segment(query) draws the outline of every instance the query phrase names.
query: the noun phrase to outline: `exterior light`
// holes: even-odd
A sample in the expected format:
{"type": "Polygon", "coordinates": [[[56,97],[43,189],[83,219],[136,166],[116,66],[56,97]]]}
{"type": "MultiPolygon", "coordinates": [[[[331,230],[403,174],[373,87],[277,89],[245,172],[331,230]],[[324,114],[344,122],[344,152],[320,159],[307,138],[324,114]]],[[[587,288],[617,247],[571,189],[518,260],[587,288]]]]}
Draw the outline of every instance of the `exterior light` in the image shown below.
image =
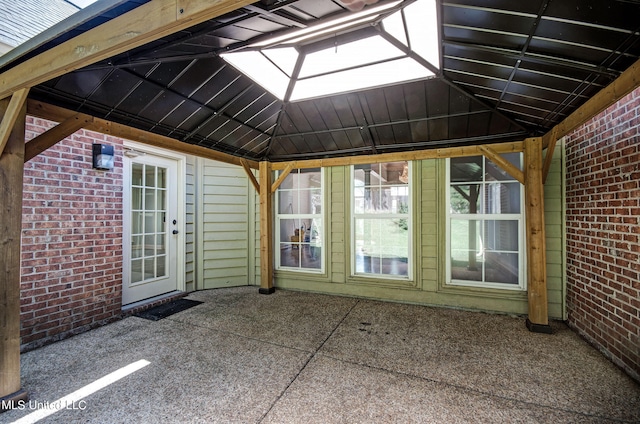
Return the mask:
{"type": "Polygon", "coordinates": [[[93,168],[101,170],[112,170],[114,167],[114,147],[110,145],[100,144],[93,144],[93,168]]]}

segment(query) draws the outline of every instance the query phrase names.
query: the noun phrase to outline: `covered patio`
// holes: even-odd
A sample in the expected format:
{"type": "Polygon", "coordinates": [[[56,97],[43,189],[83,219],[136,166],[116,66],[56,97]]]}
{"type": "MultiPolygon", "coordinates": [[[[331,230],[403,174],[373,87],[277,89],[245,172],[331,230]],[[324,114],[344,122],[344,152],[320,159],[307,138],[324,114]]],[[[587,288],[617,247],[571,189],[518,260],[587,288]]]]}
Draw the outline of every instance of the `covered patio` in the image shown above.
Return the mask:
{"type": "MultiPolygon", "coordinates": [[[[640,39],[634,2],[614,2],[615,7],[594,8],[584,1],[510,5],[499,1],[433,1],[436,47],[433,54],[413,51],[411,8],[426,1],[381,1],[355,18],[343,3],[332,1],[290,1],[124,0],[116,2],[99,2],[13,52],[0,61],[0,193],[4,202],[0,212],[0,262],[5,268],[0,280],[0,373],[0,399],[52,402],[134,363],[140,369],[86,397],[86,409],[60,411],[48,418],[62,422],[158,419],[274,422],[386,420],[507,421],[638,421],[639,387],[565,326],[550,319],[545,186],[559,141],[640,86],[640,39]],[[251,183],[256,245],[250,247],[260,263],[246,262],[259,287],[190,293],[205,303],[155,323],[134,317],[20,356],[20,251],[23,165],[80,129],[130,140],[141,144],[236,166],[251,183]],[[492,286],[454,285],[447,274],[446,217],[448,213],[446,164],[451,159],[478,157],[520,193],[518,215],[522,223],[517,247],[500,249],[505,257],[518,252],[519,289],[495,293],[492,286]],[[424,202],[416,206],[411,251],[415,273],[376,286],[350,269],[349,237],[348,169],[381,162],[408,162],[422,165],[412,180],[424,202]],[[330,260],[316,291],[339,287],[347,298],[287,291],[276,287],[304,289],[310,274],[278,273],[275,193],[293,171],[334,168],[339,203],[327,189],[326,203],[335,203],[326,252],[330,260]],[[419,64],[419,71],[404,80],[298,98],[294,84],[330,75],[395,61],[399,57],[419,64]],[[400,54],[304,75],[302,57],[375,37],[386,39],[400,54]],[[255,54],[292,45],[302,54],[269,59],[280,67],[293,64],[280,93],[274,93],[229,60],[229,54],[255,54]],[[59,123],[25,144],[27,115],[59,123]],[[408,302],[404,305],[359,299],[367,283],[384,299],[408,302]],[[458,311],[455,307],[494,310],[520,317],[458,311]],[[451,311],[411,303],[453,306],[451,311]],[[517,165],[504,158],[510,154],[519,157],[517,165]],[[386,298],[387,284],[397,291],[386,298]]],[[[555,262],[554,303],[565,307],[565,269],[555,262]]],[[[563,262],[562,195],[555,199],[558,232],[554,248],[563,262]]],[[[464,250],[471,259],[476,251],[473,226],[464,250]]],[[[459,188],[474,214],[479,197],[459,188]]],[[[18,408],[1,417],[21,418],[30,412],[18,408]]],[[[626,315],[637,318],[637,305],[629,301],[626,315]]],[[[624,349],[638,348],[630,336],[624,349]]],[[[561,161],[556,160],[556,178],[560,181],[561,161]]],[[[637,268],[626,277],[637,280],[637,268]]]]}
{"type": "Polygon", "coordinates": [[[44,423],[117,422],[122,423],[161,422],[315,423],[328,422],[361,423],[380,422],[576,422],[584,423],[637,422],[640,418],[640,387],[562,323],[552,322],[554,335],[530,333],[517,317],[279,290],[271,296],[261,296],[251,287],[199,291],[188,296],[203,303],[156,322],[134,316],[23,355],[23,387],[30,392],[30,401],[23,410],[16,409],[2,414],[3,422],[27,423],[50,412],[44,423]],[[112,378],[102,385],[105,376],[112,378]]]}

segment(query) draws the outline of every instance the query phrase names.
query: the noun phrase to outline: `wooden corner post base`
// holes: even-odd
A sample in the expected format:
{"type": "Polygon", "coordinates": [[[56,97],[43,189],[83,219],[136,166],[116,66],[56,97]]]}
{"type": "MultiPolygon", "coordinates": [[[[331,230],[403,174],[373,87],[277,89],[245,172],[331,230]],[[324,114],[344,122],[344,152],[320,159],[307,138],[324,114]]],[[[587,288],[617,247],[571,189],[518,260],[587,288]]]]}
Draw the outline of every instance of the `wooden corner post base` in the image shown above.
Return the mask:
{"type": "Polygon", "coordinates": [[[551,334],[553,333],[552,329],[550,325],[536,324],[527,319],[526,321],[526,325],[527,329],[531,332],[547,334],[551,334]]]}

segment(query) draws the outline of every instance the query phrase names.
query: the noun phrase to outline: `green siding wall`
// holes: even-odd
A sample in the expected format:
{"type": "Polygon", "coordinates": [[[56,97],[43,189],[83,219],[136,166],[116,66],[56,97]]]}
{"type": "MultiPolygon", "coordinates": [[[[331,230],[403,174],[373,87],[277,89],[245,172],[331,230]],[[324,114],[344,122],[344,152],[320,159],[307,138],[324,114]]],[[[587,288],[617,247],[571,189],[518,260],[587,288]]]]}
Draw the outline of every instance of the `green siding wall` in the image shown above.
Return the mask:
{"type": "Polygon", "coordinates": [[[241,167],[226,164],[209,160],[199,159],[199,173],[201,180],[199,198],[198,222],[200,238],[198,242],[198,288],[203,289],[247,285],[252,280],[249,276],[250,264],[255,260],[252,256],[256,253],[252,251],[254,240],[249,236],[253,226],[250,222],[255,219],[250,213],[250,196],[248,178],[241,167]]]}
{"type": "Polygon", "coordinates": [[[565,241],[565,206],[564,201],[565,197],[564,176],[564,142],[558,142],[554,154],[550,170],[545,185],[545,215],[547,251],[547,280],[549,311],[549,317],[566,319],[565,296],[566,292],[565,271],[565,255],[564,251],[565,241]]]}
{"type": "MultiPolygon", "coordinates": [[[[350,167],[335,167],[326,169],[326,223],[328,239],[325,245],[326,271],[324,275],[275,271],[275,287],[395,301],[517,314],[528,314],[526,291],[518,291],[452,286],[445,285],[446,253],[446,206],[445,202],[446,160],[425,160],[413,163],[413,182],[418,188],[413,192],[414,268],[413,281],[403,282],[351,276],[350,255],[350,167]]],[[[557,148],[545,191],[545,217],[547,221],[549,313],[552,318],[564,318],[564,291],[562,241],[562,150],[557,148]]]]}

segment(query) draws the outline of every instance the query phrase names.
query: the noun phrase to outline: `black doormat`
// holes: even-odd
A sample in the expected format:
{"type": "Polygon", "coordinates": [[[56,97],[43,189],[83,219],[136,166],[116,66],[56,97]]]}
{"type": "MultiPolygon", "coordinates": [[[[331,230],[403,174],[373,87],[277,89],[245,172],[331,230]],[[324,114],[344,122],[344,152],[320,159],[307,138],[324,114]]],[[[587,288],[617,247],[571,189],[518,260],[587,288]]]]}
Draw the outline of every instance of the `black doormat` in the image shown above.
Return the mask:
{"type": "Polygon", "coordinates": [[[147,310],[134,314],[134,316],[154,321],[162,319],[195,306],[204,302],[186,299],[178,299],[171,302],[151,308],[147,310]]]}

